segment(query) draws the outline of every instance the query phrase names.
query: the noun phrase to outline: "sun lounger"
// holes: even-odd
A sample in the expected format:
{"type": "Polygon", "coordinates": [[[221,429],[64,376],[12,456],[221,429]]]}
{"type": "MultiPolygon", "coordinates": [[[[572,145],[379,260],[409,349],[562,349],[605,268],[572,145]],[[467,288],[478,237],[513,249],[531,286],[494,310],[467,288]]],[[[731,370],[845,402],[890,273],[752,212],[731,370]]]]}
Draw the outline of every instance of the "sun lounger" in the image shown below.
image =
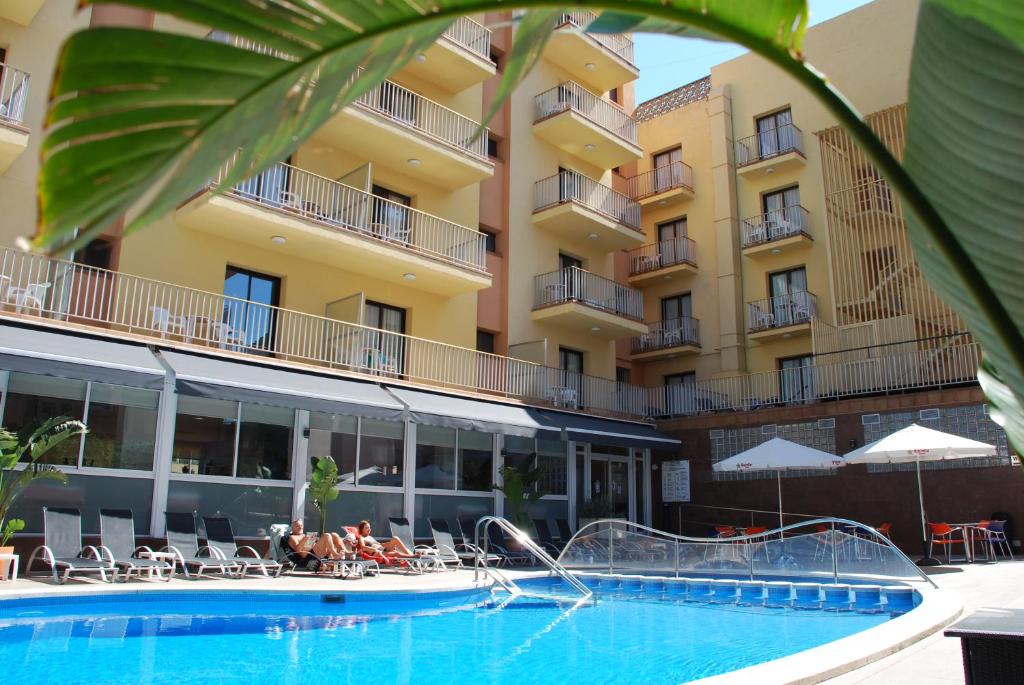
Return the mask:
{"type": "MultiPolygon", "coordinates": [[[[380,570],[390,569],[391,570],[403,570],[409,573],[423,573],[423,567],[419,562],[419,558],[415,556],[400,555],[394,554],[383,554],[376,552],[369,552],[361,549],[358,553],[360,559],[367,561],[373,561],[377,563],[380,570]]],[[[348,534],[358,536],[358,530],[354,527],[346,527],[342,529],[348,534]]]]}
{"type": "Polygon", "coordinates": [[[411,557],[400,557],[409,559],[414,564],[418,564],[420,571],[445,570],[446,566],[441,560],[439,551],[435,548],[425,545],[416,545],[410,523],[407,518],[393,517],[388,519],[392,537],[398,539],[407,548],[415,552],[417,556],[411,557]]]}
{"type": "Polygon", "coordinates": [[[558,544],[552,536],[550,528],[546,519],[533,519],[532,521],[537,535],[536,537],[537,543],[549,553],[556,558],[561,553],[563,546],[558,544]]]}
{"type": "MultiPolygon", "coordinates": [[[[484,559],[485,555],[472,544],[461,543],[456,542],[446,519],[440,518],[428,518],[436,548],[440,553],[442,561],[448,564],[458,566],[475,564],[478,558],[484,559]]],[[[488,553],[485,560],[486,565],[501,566],[505,561],[505,557],[498,554],[488,553]]]]}
{"type": "Polygon", "coordinates": [[[222,517],[208,517],[204,516],[203,519],[208,545],[217,552],[217,556],[239,564],[241,568],[239,573],[242,577],[252,570],[256,570],[265,577],[275,577],[279,576],[283,567],[279,562],[261,557],[252,546],[237,546],[229,519],[222,517]]]}
{"type": "Polygon", "coordinates": [[[98,574],[101,580],[108,582],[116,580],[117,572],[116,567],[108,560],[104,559],[96,546],[82,546],[81,525],[81,515],[79,509],[43,507],[44,521],[44,544],[34,550],[26,567],[26,574],[31,570],[37,559],[48,565],[55,581],[60,585],[73,575],[98,574]]]}
{"type": "Polygon", "coordinates": [[[196,530],[194,514],[188,513],[166,512],[166,546],[160,551],[173,552],[177,564],[181,565],[186,578],[201,577],[208,569],[223,575],[239,577],[242,567],[238,562],[220,558],[219,554],[210,546],[200,547],[196,530]],[[190,573],[190,569],[195,569],[195,576],[190,573]]]}
{"type": "Polygon", "coordinates": [[[375,561],[351,558],[347,559],[328,559],[320,557],[311,551],[303,555],[292,549],[288,542],[291,531],[290,524],[272,524],[269,529],[271,554],[275,561],[281,563],[284,570],[291,572],[299,571],[309,573],[327,572],[334,576],[342,578],[359,578],[379,573],[379,566],[375,561]]]}
{"type": "Polygon", "coordinates": [[[122,575],[123,580],[128,581],[134,573],[139,578],[144,570],[151,579],[155,577],[167,581],[173,577],[175,565],[166,559],[155,558],[153,550],[146,546],[136,545],[133,511],[125,509],[100,509],[101,545],[99,549],[102,556],[118,568],[122,575]]]}

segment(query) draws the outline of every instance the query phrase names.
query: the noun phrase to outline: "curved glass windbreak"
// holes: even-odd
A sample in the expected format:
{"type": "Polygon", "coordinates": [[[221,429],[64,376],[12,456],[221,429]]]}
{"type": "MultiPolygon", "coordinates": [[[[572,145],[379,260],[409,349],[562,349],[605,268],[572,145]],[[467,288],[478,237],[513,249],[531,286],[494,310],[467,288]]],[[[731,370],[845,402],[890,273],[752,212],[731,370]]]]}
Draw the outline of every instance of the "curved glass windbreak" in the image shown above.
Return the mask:
{"type": "Polygon", "coordinates": [[[750,535],[735,534],[716,538],[694,538],[675,535],[623,520],[596,521],[580,529],[557,559],[561,565],[574,571],[609,573],[630,573],[676,577],[721,576],[768,580],[865,581],[924,581],[935,585],[919,568],[890,541],[871,527],[847,519],[822,518],[750,535]]]}

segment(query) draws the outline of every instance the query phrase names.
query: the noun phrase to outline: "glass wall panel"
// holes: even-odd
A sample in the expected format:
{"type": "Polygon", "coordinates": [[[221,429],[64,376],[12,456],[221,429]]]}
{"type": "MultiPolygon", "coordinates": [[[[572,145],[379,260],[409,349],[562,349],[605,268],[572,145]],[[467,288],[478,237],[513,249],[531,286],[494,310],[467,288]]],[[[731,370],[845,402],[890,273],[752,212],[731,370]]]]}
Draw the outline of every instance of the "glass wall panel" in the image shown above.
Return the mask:
{"type": "Polygon", "coordinates": [[[359,484],[402,487],[403,482],[403,463],[404,423],[372,419],[362,419],[361,424],[359,467],[359,484]]]}
{"type": "MultiPolygon", "coordinates": [[[[27,426],[34,426],[47,419],[60,416],[83,420],[87,382],[83,381],[16,372],[11,371],[3,420],[3,425],[10,430],[17,431],[27,426]]],[[[39,462],[77,467],[80,441],[72,438],[50,450],[39,462]]]]}
{"type": "Polygon", "coordinates": [[[354,485],[356,481],[357,417],[320,413],[311,413],[309,421],[310,433],[308,451],[310,457],[332,456],[338,467],[340,484],[354,485]]]}
{"type": "MultiPolygon", "coordinates": [[[[387,540],[390,536],[389,517],[403,517],[404,497],[401,493],[389,493],[343,490],[335,501],[329,504],[326,529],[337,532],[345,526],[355,526],[359,521],[364,519],[370,522],[376,537],[387,540]]],[[[305,522],[309,530],[316,531],[319,525],[319,513],[307,497],[305,522]]]]}
{"type": "Polygon", "coordinates": [[[148,478],[130,478],[109,476],[68,474],[68,485],[51,480],[36,480],[26,488],[11,510],[10,517],[25,519],[27,529],[23,532],[41,534],[43,530],[42,507],[76,507],[82,512],[82,533],[92,535],[100,533],[98,512],[101,507],[133,510],[136,534],[143,535],[149,534],[152,496],[152,480],[148,478]]]}
{"type": "Polygon", "coordinates": [[[178,399],[176,424],[171,467],[171,473],[232,476],[238,404],[234,402],[181,395],[178,399]]]}
{"type": "Polygon", "coordinates": [[[537,518],[543,518],[549,520],[549,527],[553,534],[557,534],[558,529],[555,523],[556,519],[568,519],[568,501],[564,499],[556,499],[542,498],[542,499],[530,502],[527,507],[528,516],[531,520],[537,518]]]}
{"type": "Polygon", "coordinates": [[[236,475],[243,478],[260,478],[276,480],[289,480],[291,476],[291,460],[293,440],[294,410],[284,408],[250,404],[243,404],[241,410],[241,419],[238,448],[238,459],[236,475]]]}
{"type": "Polygon", "coordinates": [[[418,425],[416,431],[416,477],[415,484],[417,488],[446,489],[455,489],[457,480],[455,453],[455,443],[456,433],[455,429],[422,425],[418,425]]]}
{"type": "Polygon", "coordinates": [[[531,462],[536,457],[536,441],[532,438],[526,438],[518,436],[505,436],[503,439],[503,465],[519,468],[531,462]]]}
{"type": "Polygon", "coordinates": [[[488,492],[492,490],[493,480],[492,466],[493,462],[493,438],[491,434],[474,431],[460,430],[458,434],[459,466],[459,476],[457,487],[460,490],[488,492]]]}
{"type": "Polygon", "coordinates": [[[169,484],[167,510],[173,512],[197,512],[197,525],[202,533],[202,516],[226,516],[231,522],[235,536],[262,537],[269,535],[269,525],[276,523],[290,523],[292,507],[292,490],[290,486],[278,486],[217,483],[182,480],[171,480],[169,484]]]}
{"type": "Polygon", "coordinates": [[[92,383],[89,396],[88,433],[85,437],[83,466],[102,468],[152,470],[156,439],[158,406],[161,393],[157,391],[96,383],[92,383]]]}
{"type": "Polygon", "coordinates": [[[492,515],[494,508],[494,498],[438,495],[415,495],[415,536],[419,538],[432,538],[428,518],[441,518],[447,521],[450,530],[457,536],[456,520],[470,518],[476,520],[483,516],[492,515]]]}
{"type": "Polygon", "coordinates": [[[559,441],[538,440],[538,455],[537,462],[541,470],[541,477],[539,483],[540,490],[545,494],[567,495],[567,462],[566,453],[567,443],[559,441]]]}

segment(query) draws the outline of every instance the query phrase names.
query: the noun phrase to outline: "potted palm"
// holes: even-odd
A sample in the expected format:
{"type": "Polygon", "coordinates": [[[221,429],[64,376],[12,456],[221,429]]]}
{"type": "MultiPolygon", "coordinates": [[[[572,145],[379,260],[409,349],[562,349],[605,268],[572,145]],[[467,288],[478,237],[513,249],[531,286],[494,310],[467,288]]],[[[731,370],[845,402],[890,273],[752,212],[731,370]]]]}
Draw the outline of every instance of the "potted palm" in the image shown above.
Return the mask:
{"type": "MultiPolygon", "coordinates": [[[[9,544],[14,535],[25,528],[25,522],[21,519],[7,517],[17,499],[28,485],[36,479],[52,479],[67,484],[67,476],[52,465],[40,464],[39,460],[50,450],[73,436],[79,436],[87,430],[82,422],[62,417],[56,417],[44,421],[37,425],[24,428],[16,433],[0,426],[0,554],[13,554],[14,547],[9,544]],[[25,462],[25,467],[19,471],[15,468],[21,462],[25,462]]],[[[0,578],[5,578],[7,573],[7,561],[0,561],[0,578]]]]}
{"type": "Polygon", "coordinates": [[[338,471],[336,463],[331,455],[321,457],[312,457],[311,461],[312,469],[308,490],[309,495],[312,502],[319,512],[319,531],[322,536],[326,529],[326,519],[327,505],[338,497],[339,493],[336,488],[338,481],[338,471]]]}

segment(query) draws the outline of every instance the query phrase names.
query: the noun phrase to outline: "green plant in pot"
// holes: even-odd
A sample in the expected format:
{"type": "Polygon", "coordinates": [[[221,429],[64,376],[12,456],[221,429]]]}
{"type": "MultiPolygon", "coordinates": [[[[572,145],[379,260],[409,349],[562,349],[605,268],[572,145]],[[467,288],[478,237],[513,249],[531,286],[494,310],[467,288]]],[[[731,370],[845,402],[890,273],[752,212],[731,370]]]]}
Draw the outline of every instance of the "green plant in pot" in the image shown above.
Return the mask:
{"type": "MultiPolygon", "coordinates": [[[[30,483],[38,479],[51,479],[67,484],[67,476],[54,466],[39,463],[40,459],[53,448],[74,436],[79,436],[86,432],[86,427],[82,422],[62,417],[56,417],[44,421],[35,426],[28,426],[16,432],[0,427],[0,553],[11,554],[14,549],[9,544],[14,535],[25,528],[25,520],[7,517],[17,499],[30,483]],[[26,467],[20,471],[15,468],[21,461],[26,467]]],[[[6,577],[6,562],[0,562],[0,577],[6,577]]]]}
{"type": "Polygon", "coordinates": [[[319,526],[319,531],[321,535],[326,531],[326,514],[328,504],[336,499],[340,495],[337,489],[338,479],[338,469],[333,457],[329,456],[311,458],[312,469],[308,489],[310,500],[317,509],[320,517],[319,526]]]}

